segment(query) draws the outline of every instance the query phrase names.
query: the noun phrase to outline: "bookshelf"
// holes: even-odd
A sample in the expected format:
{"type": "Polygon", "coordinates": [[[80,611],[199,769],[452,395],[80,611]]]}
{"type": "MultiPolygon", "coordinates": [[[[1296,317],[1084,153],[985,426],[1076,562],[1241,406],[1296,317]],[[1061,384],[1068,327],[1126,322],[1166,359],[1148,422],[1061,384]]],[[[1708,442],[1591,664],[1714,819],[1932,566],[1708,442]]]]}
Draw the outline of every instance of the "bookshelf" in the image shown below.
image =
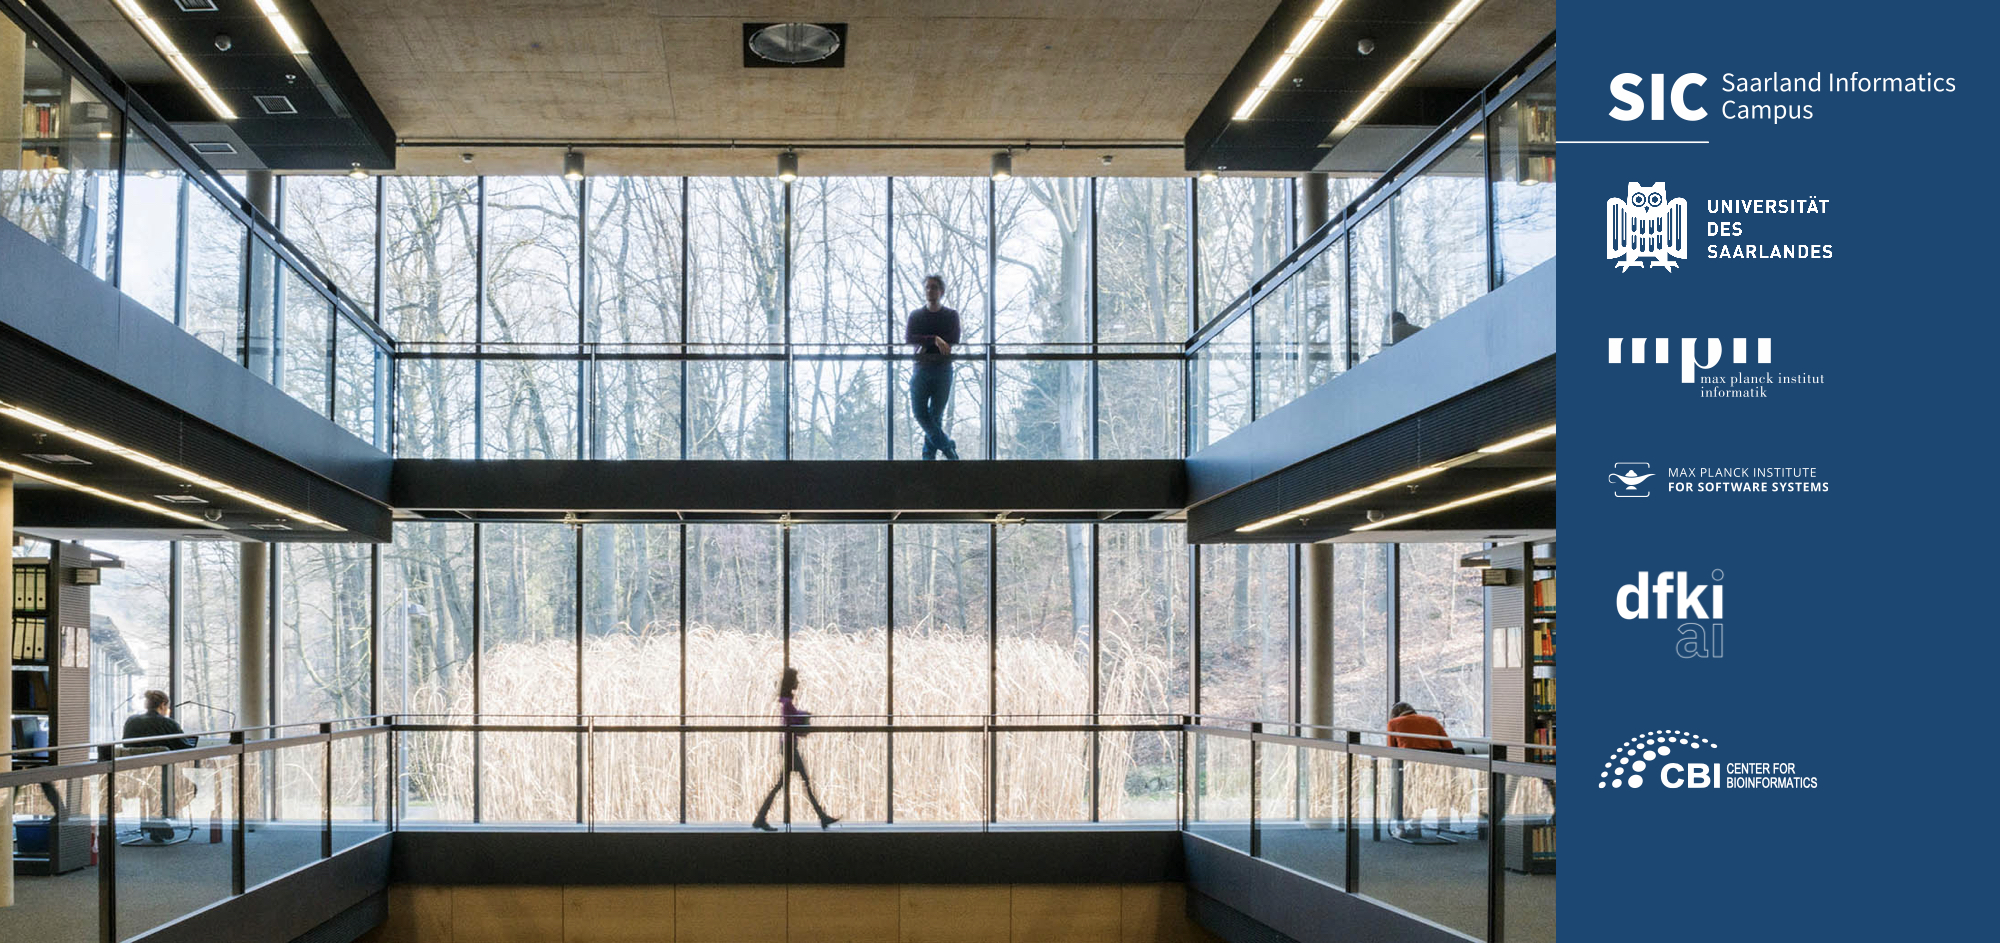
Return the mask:
{"type": "Polygon", "coordinates": [[[1513,173],[1513,180],[1521,185],[1552,184],[1556,181],[1556,103],[1524,92],[1510,105],[1502,127],[1509,132],[1503,141],[1504,155],[1513,173]]]}
{"type": "MultiPolygon", "coordinates": [[[[1505,585],[1488,585],[1487,626],[1489,641],[1489,717],[1493,739],[1555,746],[1557,733],[1557,592],[1555,543],[1501,544],[1467,558],[1463,563],[1507,571],[1505,585]]],[[[1528,874],[1554,874],[1556,837],[1552,816],[1510,815],[1501,823],[1507,869],[1528,874]]],[[[1555,756],[1530,751],[1527,756],[1509,756],[1516,761],[1553,764],[1555,756]]],[[[1510,788],[1540,788],[1539,784],[1515,777],[1510,788]]]]}
{"type": "MultiPolygon", "coordinates": [[[[90,550],[76,543],[53,543],[49,558],[15,557],[13,562],[9,650],[14,696],[10,709],[9,738],[18,737],[22,726],[34,740],[20,746],[48,745],[47,752],[13,760],[15,768],[88,760],[81,745],[89,742],[90,700],[90,587],[75,584],[75,570],[95,565],[90,550]]],[[[90,859],[91,832],[83,779],[57,783],[44,790],[23,790],[15,805],[16,842],[12,863],[17,874],[60,874],[86,866],[90,859]],[[22,826],[31,838],[24,847],[22,826]]]]}

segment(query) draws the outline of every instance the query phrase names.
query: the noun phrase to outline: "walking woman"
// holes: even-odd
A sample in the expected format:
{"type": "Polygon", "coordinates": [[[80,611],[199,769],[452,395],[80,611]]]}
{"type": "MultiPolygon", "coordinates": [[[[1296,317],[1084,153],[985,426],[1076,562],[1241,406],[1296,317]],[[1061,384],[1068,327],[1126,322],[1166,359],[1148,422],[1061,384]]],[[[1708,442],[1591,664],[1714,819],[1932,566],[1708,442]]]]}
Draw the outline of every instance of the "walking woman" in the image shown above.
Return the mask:
{"type": "Polygon", "coordinates": [[[828,814],[815,795],[809,775],[798,746],[799,739],[807,735],[805,730],[810,720],[810,714],[796,706],[794,700],[798,686],[798,675],[796,669],[786,668],[783,672],[778,694],[781,722],[787,728],[801,728],[797,734],[788,730],[781,734],[781,755],[786,765],[781,769],[780,776],[760,806],[752,826],[767,831],[777,831],[775,827],[768,823],[767,816],[774,801],[794,770],[798,774],[805,787],[806,795],[823,829],[838,821],[839,817],[828,814]]]}

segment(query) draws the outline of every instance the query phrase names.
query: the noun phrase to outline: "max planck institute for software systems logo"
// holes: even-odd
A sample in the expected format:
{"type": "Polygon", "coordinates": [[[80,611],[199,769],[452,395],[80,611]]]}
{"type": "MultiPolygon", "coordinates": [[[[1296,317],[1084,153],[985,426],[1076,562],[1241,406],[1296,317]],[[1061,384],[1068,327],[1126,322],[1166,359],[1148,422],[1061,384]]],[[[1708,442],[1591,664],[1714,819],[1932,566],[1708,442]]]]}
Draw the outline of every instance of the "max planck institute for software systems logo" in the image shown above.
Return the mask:
{"type": "Polygon", "coordinates": [[[1662,181],[1646,187],[1634,181],[1629,183],[1626,198],[1613,197],[1607,200],[1607,259],[1620,259],[1615,265],[1620,272],[1635,266],[1664,268],[1671,272],[1678,264],[1673,259],[1687,259],[1687,204],[1684,198],[1667,199],[1662,181]]]}
{"type": "Polygon", "coordinates": [[[1649,462],[1616,462],[1614,466],[1614,471],[1608,474],[1607,479],[1614,487],[1614,498],[1643,498],[1651,495],[1650,487],[1642,484],[1655,475],[1650,470],[1649,462]]]}

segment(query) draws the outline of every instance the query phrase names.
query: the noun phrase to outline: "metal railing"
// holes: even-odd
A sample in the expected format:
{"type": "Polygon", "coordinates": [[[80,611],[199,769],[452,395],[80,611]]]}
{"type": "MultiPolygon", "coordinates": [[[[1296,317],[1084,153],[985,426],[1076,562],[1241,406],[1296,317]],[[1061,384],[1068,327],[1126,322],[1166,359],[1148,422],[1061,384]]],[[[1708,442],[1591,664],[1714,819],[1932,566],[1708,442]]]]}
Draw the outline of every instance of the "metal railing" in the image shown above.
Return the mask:
{"type": "Polygon", "coordinates": [[[1390,732],[1183,715],[1110,718],[1003,716],[820,718],[797,728],[741,717],[566,716],[546,717],[375,716],[198,733],[194,748],[142,752],[173,736],[14,750],[17,762],[67,754],[76,760],[0,771],[0,787],[22,835],[50,848],[55,893],[26,893],[18,907],[0,909],[0,930],[52,920],[96,925],[93,940],[127,939],[400,829],[680,830],[748,827],[763,783],[775,775],[773,829],[793,829],[795,787],[784,740],[794,736],[823,801],[851,827],[985,831],[1029,823],[1174,829],[1482,939],[1532,939],[1544,908],[1552,925],[1555,772],[1552,747],[1468,738],[1455,741],[1467,754],[1386,745],[1390,732]],[[1100,778],[1100,751],[1132,749],[1143,740],[1151,773],[1100,778]],[[963,802],[939,804],[939,770],[958,767],[963,802]],[[62,844],[88,848],[88,858],[63,857],[62,844]],[[1036,764],[1053,760],[1068,773],[1052,776],[1036,764]],[[457,814],[441,814],[441,802],[464,801],[457,814]],[[441,753],[420,744],[427,737],[450,747],[441,753]],[[689,757],[722,770],[691,771],[689,757]]]}

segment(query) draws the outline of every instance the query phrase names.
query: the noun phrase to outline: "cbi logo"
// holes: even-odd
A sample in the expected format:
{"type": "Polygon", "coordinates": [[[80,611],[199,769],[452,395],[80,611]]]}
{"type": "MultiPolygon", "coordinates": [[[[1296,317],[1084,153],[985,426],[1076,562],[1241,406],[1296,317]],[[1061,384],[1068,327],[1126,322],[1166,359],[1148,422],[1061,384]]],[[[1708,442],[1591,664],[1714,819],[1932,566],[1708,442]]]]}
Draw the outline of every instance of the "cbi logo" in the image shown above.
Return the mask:
{"type": "Polygon", "coordinates": [[[1682,658],[1722,658],[1724,654],[1724,625],[1723,570],[1712,571],[1713,584],[1693,584],[1686,571],[1663,571],[1655,575],[1640,571],[1635,582],[1621,586],[1615,595],[1618,614],[1623,620],[1674,619],[1700,621],[1683,621],[1677,628],[1676,653],[1682,658]]]}
{"type": "Polygon", "coordinates": [[[1718,746],[1707,739],[1683,730],[1655,730],[1627,740],[1611,753],[1600,774],[1598,788],[1637,789],[1646,784],[1645,772],[1652,767],[1660,784],[1666,788],[1706,789],[1723,787],[1723,771],[1721,762],[1696,762],[1691,759],[1703,749],[1714,751],[1718,746]],[[1666,759],[1686,754],[1688,761],[1666,759]]]}
{"type": "MultiPolygon", "coordinates": [[[[1635,337],[1631,338],[1613,337],[1608,339],[1608,364],[1648,364],[1648,346],[1652,353],[1650,363],[1664,365],[1676,362],[1670,351],[1669,338],[1651,338],[1635,337]]],[[[1693,384],[1696,380],[1696,371],[1711,369],[1723,363],[1723,340],[1712,338],[1679,338],[1678,355],[1682,384],[1693,384]],[[1704,356],[1697,355],[1698,343],[1705,341],[1704,356]]],[[[1729,362],[1740,365],[1750,363],[1750,338],[1731,338],[1729,362]]],[[[1772,364],[1772,339],[1756,337],[1755,364],[1772,364]]]]}

